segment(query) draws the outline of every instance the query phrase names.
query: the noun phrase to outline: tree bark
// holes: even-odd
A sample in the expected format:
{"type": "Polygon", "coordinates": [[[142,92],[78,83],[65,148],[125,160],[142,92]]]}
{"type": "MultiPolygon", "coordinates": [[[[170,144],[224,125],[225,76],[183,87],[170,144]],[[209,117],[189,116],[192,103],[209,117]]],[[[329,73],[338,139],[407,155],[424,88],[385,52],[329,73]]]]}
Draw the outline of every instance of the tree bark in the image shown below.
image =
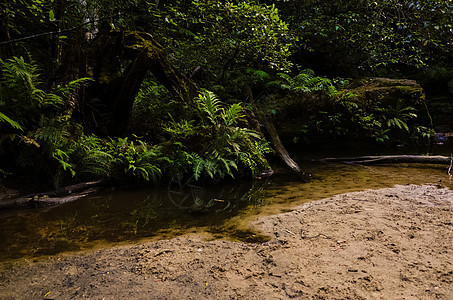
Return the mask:
{"type": "Polygon", "coordinates": [[[152,73],[160,83],[164,85],[172,94],[183,102],[189,105],[193,105],[193,99],[197,93],[197,89],[194,83],[170,64],[163,49],[153,38],[150,34],[137,32],[127,32],[123,33],[117,32],[110,33],[114,39],[122,39],[122,43],[114,43],[122,46],[126,57],[130,57],[134,59],[132,65],[128,68],[128,72],[123,77],[122,85],[113,109],[113,130],[115,135],[121,135],[125,133],[130,120],[133,103],[143,81],[148,71],[152,73]]]}
{"type": "Polygon", "coordinates": [[[281,159],[288,167],[302,178],[306,175],[299,166],[290,156],[280,139],[277,131],[272,121],[267,118],[263,113],[257,113],[259,120],[265,127],[270,139],[271,143],[272,143],[277,154],[281,159]]]}
{"type": "MultiPolygon", "coordinates": [[[[269,136],[270,141],[273,145],[273,149],[281,160],[304,181],[307,179],[307,174],[305,174],[297,163],[292,159],[281,141],[277,131],[272,121],[266,117],[265,113],[257,109],[254,115],[258,120],[259,123],[263,124],[269,136]]],[[[250,87],[246,85],[246,92],[250,102],[254,103],[254,98],[253,93],[250,87]]],[[[258,131],[261,132],[259,129],[258,127],[258,131]]]]}

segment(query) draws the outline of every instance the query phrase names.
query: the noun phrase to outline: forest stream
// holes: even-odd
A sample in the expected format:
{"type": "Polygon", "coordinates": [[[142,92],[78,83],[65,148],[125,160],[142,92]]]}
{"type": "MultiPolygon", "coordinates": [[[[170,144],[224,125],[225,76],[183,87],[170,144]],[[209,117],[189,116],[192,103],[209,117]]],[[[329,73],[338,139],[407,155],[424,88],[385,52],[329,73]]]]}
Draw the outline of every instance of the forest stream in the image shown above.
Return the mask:
{"type": "MultiPolygon", "coordinates": [[[[298,180],[288,171],[277,167],[274,176],[250,181],[233,181],[204,187],[199,184],[191,184],[181,187],[175,182],[167,187],[121,190],[110,190],[69,203],[53,207],[15,211],[3,211],[0,215],[0,262],[18,258],[36,258],[63,252],[112,247],[121,244],[131,244],[146,240],[162,240],[189,233],[202,233],[209,239],[227,239],[245,242],[266,242],[268,237],[250,229],[250,221],[261,215],[272,215],[290,210],[294,207],[310,201],[317,200],[349,192],[411,184],[435,184],[451,188],[453,183],[446,174],[447,166],[436,165],[402,164],[372,166],[318,163],[315,159],[330,156],[346,156],[338,151],[334,153],[326,151],[318,152],[316,157],[300,152],[296,159],[312,177],[311,181],[305,183],[298,180]]],[[[448,155],[452,148],[448,145],[437,145],[429,150],[437,154],[448,155]]],[[[346,154],[362,154],[370,149],[352,151],[345,149],[346,154]]],[[[428,149],[417,149],[411,151],[420,152],[428,149]]]]}

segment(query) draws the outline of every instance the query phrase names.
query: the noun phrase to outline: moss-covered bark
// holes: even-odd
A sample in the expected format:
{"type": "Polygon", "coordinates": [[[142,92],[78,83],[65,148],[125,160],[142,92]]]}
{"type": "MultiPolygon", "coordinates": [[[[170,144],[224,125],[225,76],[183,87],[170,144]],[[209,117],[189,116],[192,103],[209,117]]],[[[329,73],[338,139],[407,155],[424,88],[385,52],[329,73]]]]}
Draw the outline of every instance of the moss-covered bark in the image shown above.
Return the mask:
{"type": "Polygon", "coordinates": [[[106,85],[110,91],[105,94],[111,95],[109,100],[112,111],[112,123],[110,130],[111,134],[120,135],[125,134],[129,123],[133,104],[140,87],[147,73],[151,72],[161,84],[165,86],[175,97],[180,99],[184,104],[192,105],[192,101],[197,92],[196,85],[170,63],[163,49],[153,38],[150,34],[132,31],[125,32],[111,32],[98,39],[97,45],[102,44],[102,50],[97,54],[96,59],[94,75],[100,83],[106,85]],[[121,63],[128,60],[132,61],[119,76],[121,63]]]}

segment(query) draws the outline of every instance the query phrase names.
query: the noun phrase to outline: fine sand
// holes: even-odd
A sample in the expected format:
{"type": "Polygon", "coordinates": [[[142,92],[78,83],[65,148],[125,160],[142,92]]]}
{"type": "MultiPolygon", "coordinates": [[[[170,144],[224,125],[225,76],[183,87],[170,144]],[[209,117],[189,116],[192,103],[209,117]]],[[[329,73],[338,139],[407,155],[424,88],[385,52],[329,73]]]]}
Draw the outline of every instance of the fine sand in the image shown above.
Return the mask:
{"type": "Polygon", "coordinates": [[[24,259],[0,264],[0,299],[293,299],[453,299],[453,191],[433,185],[405,185],[385,189],[348,193],[302,205],[287,213],[259,218],[251,225],[273,239],[263,244],[247,244],[221,240],[205,241],[202,236],[185,236],[167,240],[86,252],[57,255],[34,262],[24,259]]]}

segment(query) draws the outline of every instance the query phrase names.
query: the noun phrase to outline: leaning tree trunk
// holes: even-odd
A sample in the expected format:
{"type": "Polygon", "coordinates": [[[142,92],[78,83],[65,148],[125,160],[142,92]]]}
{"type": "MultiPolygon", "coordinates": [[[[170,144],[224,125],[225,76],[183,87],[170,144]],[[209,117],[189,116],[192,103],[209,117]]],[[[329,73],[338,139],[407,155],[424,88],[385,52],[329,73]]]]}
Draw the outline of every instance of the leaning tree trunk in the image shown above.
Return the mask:
{"type": "Polygon", "coordinates": [[[277,131],[272,121],[267,118],[262,112],[257,112],[256,114],[259,120],[264,126],[275,151],[282,161],[293,171],[301,177],[305,176],[305,174],[300,167],[290,156],[288,152],[282,143],[279,136],[277,131]]]}
{"type": "MultiPolygon", "coordinates": [[[[303,180],[307,180],[306,175],[297,163],[293,160],[284,146],[272,121],[268,118],[266,116],[264,112],[258,109],[256,109],[254,114],[248,117],[252,117],[256,116],[258,123],[262,124],[266,130],[271,143],[275,152],[282,161],[303,180]]],[[[247,85],[246,92],[250,102],[254,103],[254,97],[251,88],[247,85]]],[[[258,127],[258,131],[260,131],[259,126],[258,127]]]]}

